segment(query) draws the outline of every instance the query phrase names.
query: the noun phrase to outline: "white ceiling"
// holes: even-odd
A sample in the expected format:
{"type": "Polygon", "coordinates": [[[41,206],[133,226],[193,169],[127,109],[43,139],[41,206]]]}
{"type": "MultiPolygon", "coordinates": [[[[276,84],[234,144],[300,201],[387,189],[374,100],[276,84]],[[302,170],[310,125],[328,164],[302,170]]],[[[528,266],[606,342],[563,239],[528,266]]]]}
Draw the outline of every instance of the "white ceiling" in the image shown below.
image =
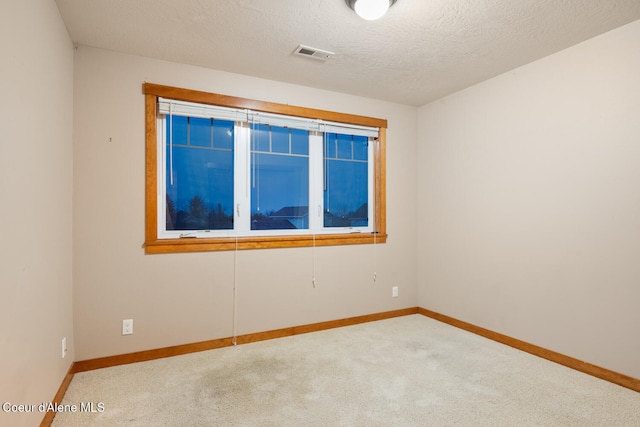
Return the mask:
{"type": "Polygon", "coordinates": [[[398,0],[385,16],[377,21],[363,21],[341,0],[55,0],[74,43],[149,57],[412,105],[421,105],[640,18],[640,0],[398,0]],[[324,62],[291,54],[299,44],[336,52],[334,57],[324,62]]]}

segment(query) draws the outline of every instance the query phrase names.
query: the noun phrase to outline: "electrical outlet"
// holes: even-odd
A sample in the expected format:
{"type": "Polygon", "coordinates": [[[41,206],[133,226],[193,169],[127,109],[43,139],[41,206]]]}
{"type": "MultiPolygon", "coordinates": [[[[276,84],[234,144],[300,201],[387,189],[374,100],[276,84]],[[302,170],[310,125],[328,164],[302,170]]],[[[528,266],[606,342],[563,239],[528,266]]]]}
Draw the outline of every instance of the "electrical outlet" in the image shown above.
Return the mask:
{"type": "Polygon", "coordinates": [[[62,358],[66,358],[65,357],[67,353],[66,337],[63,337],[62,339],[61,346],[62,354],[62,358]]]}
{"type": "Polygon", "coordinates": [[[392,297],[398,297],[398,288],[399,287],[396,286],[392,287],[392,297]]]}
{"type": "Polygon", "coordinates": [[[128,335],[133,334],[133,319],[126,319],[122,321],[122,335],[128,335]]]}

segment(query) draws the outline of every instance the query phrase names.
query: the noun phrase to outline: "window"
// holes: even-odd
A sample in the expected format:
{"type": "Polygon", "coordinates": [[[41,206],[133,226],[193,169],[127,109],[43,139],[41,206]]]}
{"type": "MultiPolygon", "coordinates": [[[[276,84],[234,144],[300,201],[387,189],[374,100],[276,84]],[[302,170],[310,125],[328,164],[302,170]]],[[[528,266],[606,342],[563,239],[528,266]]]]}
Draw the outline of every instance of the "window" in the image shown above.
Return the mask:
{"type": "Polygon", "coordinates": [[[149,84],[145,84],[146,104],[146,253],[155,253],[369,243],[386,241],[385,225],[384,152],[386,121],[364,117],[263,102],[149,84]]]}
{"type": "Polygon", "coordinates": [[[369,148],[369,139],[363,136],[327,133],[324,140],[324,226],[332,228],[341,227],[355,228],[360,227],[368,227],[371,214],[368,209],[372,196],[370,192],[372,177],[369,159],[371,156],[369,148]]]}
{"type": "Polygon", "coordinates": [[[163,157],[164,187],[165,200],[160,199],[159,208],[164,211],[164,231],[169,232],[181,230],[233,230],[234,182],[234,142],[234,123],[229,121],[170,115],[163,124],[166,131],[160,135],[166,135],[165,153],[163,157]]]}
{"type": "Polygon", "coordinates": [[[310,179],[310,156],[309,152],[310,136],[308,131],[263,125],[250,126],[250,185],[250,230],[305,230],[309,231],[310,179]]]}

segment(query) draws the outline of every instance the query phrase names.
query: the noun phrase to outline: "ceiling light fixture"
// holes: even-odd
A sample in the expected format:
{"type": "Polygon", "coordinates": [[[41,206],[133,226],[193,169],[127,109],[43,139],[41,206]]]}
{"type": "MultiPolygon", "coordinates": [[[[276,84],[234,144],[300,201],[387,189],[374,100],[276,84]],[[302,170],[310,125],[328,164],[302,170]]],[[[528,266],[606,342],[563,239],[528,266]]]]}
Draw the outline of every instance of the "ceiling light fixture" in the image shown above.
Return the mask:
{"type": "Polygon", "coordinates": [[[362,18],[366,20],[375,20],[381,18],[396,1],[397,0],[345,0],[348,6],[352,9],[362,18]]]}

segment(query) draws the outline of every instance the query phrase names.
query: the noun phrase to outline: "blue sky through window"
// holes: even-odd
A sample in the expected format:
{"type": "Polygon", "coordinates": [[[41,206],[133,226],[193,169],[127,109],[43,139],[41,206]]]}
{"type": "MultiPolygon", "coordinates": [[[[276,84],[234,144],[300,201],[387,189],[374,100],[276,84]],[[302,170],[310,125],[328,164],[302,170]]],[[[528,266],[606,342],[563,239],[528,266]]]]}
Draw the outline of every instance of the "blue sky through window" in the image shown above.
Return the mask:
{"type": "Polygon", "coordinates": [[[308,220],[309,192],[309,135],[307,131],[264,125],[253,125],[251,139],[251,230],[286,229],[306,229],[310,226],[308,220]]]}
{"type": "MultiPolygon", "coordinates": [[[[234,150],[234,121],[179,116],[173,115],[166,118],[166,230],[221,230],[234,228],[235,189],[234,150]]],[[[309,214],[310,152],[308,131],[274,126],[252,124],[250,131],[248,169],[251,230],[309,229],[309,214]]],[[[324,227],[365,227],[369,225],[368,213],[369,181],[368,137],[328,133],[324,137],[323,175],[321,179],[324,191],[324,227]]]]}
{"type": "Polygon", "coordinates": [[[234,123],[227,121],[179,116],[167,116],[166,163],[167,230],[229,229],[233,228],[234,185],[233,135],[234,123]]]}
{"type": "Polygon", "coordinates": [[[363,136],[357,136],[329,133],[325,134],[325,177],[324,200],[324,227],[359,227],[368,225],[368,138],[363,136]]]}

